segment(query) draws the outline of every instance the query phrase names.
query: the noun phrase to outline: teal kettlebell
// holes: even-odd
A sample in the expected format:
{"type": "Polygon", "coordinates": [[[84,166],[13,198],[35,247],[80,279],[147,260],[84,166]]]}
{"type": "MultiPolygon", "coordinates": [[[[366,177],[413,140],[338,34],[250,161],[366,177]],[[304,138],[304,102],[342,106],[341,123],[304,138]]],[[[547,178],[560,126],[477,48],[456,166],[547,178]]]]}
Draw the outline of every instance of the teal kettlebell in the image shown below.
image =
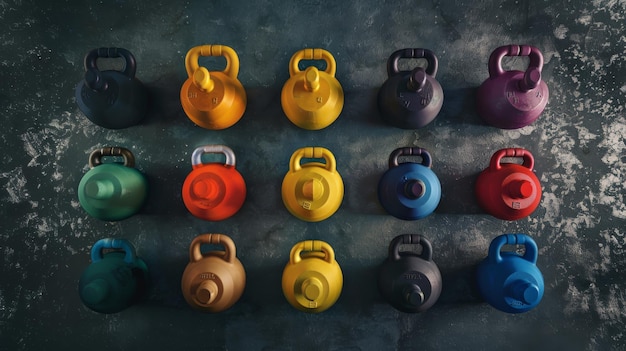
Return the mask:
{"type": "Polygon", "coordinates": [[[119,147],[105,147],[92,152],[89,158],[89,165],[91,169],[84,175],[79,184],[78,191],[79,201],[84,210],[92,216],[107,221],[116,221],[128,218],[139,211],[147,196],[147,182],[143,175],[134,167],[135,160],[133,154],[127,149],[119,147]],[[117,163],[102,163],[102,156],[115,156],[124,158],[123,164],[117,163]]]}
{"type": "Polygon", "coordinates": [[[94,311],[107,314],[119,312],[134,304],[144,296],[148,285],[148,269],[144,261],[136,256],[135,249],[131,243],[124,239],[105,238],[96,242],[91,249],[91,263],[82,274],[79,281],[79,292],[80,298],[84,305],[94,311]],[[105,253],[105,249],[112,250],[105,253]]]}

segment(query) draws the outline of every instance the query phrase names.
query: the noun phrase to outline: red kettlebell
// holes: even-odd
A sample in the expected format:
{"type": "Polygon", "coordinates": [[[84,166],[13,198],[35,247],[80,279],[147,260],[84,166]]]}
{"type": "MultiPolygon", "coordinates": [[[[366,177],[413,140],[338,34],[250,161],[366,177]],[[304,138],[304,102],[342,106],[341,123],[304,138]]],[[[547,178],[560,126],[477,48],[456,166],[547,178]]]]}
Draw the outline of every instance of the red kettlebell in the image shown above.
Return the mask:
{"type": "Polygon", "coordinates": [[[537,176],[533,173],[534,159],[530,151],[520,148],[508,148],[500,150],[493,154],[489,167],[480,173],[476,182],[475,191],[477,200],[481,208],[493,216],[505,220],[517,220],[529,216],[537,207],[541,198],[541,185],[537,176]],[[503,157],[523,157],[523,164],[501,162],[503,157]]]}
{"type": "Polygon", "coordinates": [[[212,221],[221,221],[234,215],[243,205],[246,195],[246,186],[243,177],[235,168],[235,155],[231,148],[223,145],[207,145],[196,148],[192,155],[192,171],[185,179],[182,190],[182,198],[187,209],[195,216],[202,219],[212,221]],[[201,158],[206,153],[215,154],[224,154],[226,163],[203,163],[201,158]]]}

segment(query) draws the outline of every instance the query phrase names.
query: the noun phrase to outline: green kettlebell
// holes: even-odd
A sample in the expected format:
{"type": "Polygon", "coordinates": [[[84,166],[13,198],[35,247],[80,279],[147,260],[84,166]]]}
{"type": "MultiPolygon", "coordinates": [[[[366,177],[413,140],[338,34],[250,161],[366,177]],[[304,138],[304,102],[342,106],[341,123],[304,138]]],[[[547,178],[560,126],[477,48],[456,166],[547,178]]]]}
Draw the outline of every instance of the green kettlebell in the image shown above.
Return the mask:
{"type": "Polygon", "coordinates": [[[131,243],[124,239],[105,238],[96,242],[91,249],[91,258],[92,262],[85,270],[79,279],[79,295],[84,305],[94,311],[105,314],[120,312],[135,303],[144,296],[147,289],[149,276],[147,267],[144,261],[136,256],[135,249],[131,243]],[[113,250],[105,253],[105,249],[113,250]]]}
{"type": "Polygon", "coordinates": [[[90,170],[84,175],[79,184],[78,191],[79,201],[84,210],[94,217],[108,221],[117,221],[125,219],[138,212],[144,203],[147,196],[147,182],[143,175],[134,167],[134,157],[130,150],[119,147],[105,147],[92,152],[89,159],[90,170]],[[119,163],[102,163],[102,156],[121,156],[124,160],[123,165],[119,163]]]}

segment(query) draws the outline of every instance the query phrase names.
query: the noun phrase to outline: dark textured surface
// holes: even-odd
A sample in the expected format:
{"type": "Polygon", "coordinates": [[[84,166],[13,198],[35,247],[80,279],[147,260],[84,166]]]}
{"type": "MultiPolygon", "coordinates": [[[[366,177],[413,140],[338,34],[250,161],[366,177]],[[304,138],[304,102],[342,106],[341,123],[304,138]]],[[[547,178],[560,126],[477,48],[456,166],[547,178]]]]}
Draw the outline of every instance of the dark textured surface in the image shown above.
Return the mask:
{"type": "MultiPolygon", "coordinates": [[[[292,4],[275,1],[175,2],[0,0],[0,96],[2,157],[0,203],[0,350],[68,349],[186,349],[271,350],[520,349],[624,350],[626,306],[623,290],[626,265],[626,181],[626,64],[625,3],[621,1],[393,1],[335,2],[305,1],[292,4]],[[486,62],[493,48],[508,44],[532,44],[544,53],[543,75],[551,94],[547,109],[536,123],[518,130],[507,131],[485,126],[475,112],[474,91],[487,76],[486,62]],[[149,87],[152,98],[150,114],[142,125],[122,130],[105,130],[90,123],[75,106],[74,88],[83,76],[82,59],[87,50],[104,46],[125,47],[135,54],[138,65],[137,76],[149,87]],[[223,44],[235,48],[242,63],[239,78],[248,92],[248,108],[241,122],[224,131],[208,131],[193,125],[183,114],[177,94],[186,77],[183,58],[190,47],[203,44],[223,44]],[[531,234],[539,246],[539,265],[545,277],[546,293],[538,308],[522,315],[505,315],[479,300],[473,285],[473,267],[485,256],[491,238],[510,231],[531,234]],[[439,57],[438,79],[445,91],[444,107],[435,121],[421,130],[403,130],[384,125],[376,110],[376,92],[386,78],[386,59],[394,50],[406,47],[429,48],[439,57]],[[76,290],[79,276],[89,262],[89,249],[97,239],[110,236],[130,239],[150,268],[153,284],[146,302],[114,315],[98,315],[82,306],[76,290]],[[76,189],[92,149],[109,145],[131,148],[151,187],[149,203],[139,215],[114,224],[89,217],[78,204],[76,189]],[[188,259],[188,245],[195,236],[208,231],[232,236],[249,279],[242,300],[226,313],[210,315],[190,310],[180,294],[180,278],[188,259]],[[420,315],[400,314],[383,301],[376,289],[376,269],[385,257],[389,240],[401,233],[418,233],[429,237],[444,280],[442,297],[432,309],[420,315]],[[298,129],[287,120],[280,107],[280,90],[287,78],[290,55],[304,47],[323,47],[337,59],[337,76],[346,93],[342,116],[329,128],[315,132],[298,129]],[[224,222],[212,223],[193,218],[182,205],[180,187],[190,168],[190,154],[197,145],[226,143],[237,154],[237,166],[248,184],[248,197],[240,213],[224,222]],[[535,155],[535,169],[543,185],[544,194],[539,208],[528,218],[508,223],[482,213],[472,195],[473,182],[494,151],[504,147],[525,147],[535,155]],[[320,223],[305,223],[291,216],[282,205],[279,188],[293,150],[308,145],[324,146],[334,152],[346,189],[343,205],[333,217],[320,223]],[[442,182],[443,198],[435,214],[416,222],[400,221],[384,213],[376,198],[376,183],[386,169],[389,152],[399,146],[420,146],[432,152],[434,170],[442,182]],[[302,239],[323,239],[333,246],[344,273],[344,291],[336,306],[321,314],[309,315],[294,310],[283,298],[279,280],[291,246],[302,239]]],[[[508,67],[525,68],[525,59],[507,59],[508,67]]],[[[223,61],[207,61],[219,68],[223,61]]]]}

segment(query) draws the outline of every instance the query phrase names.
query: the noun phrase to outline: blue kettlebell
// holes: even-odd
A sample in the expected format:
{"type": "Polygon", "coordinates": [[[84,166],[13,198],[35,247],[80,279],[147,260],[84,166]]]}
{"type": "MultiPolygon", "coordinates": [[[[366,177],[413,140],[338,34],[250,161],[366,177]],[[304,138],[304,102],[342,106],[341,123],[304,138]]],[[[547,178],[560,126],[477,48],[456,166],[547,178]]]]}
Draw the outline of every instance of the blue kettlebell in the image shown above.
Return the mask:
{"type": "Polygon", "coordinates": [[[407,220],[416,220],[427,216],[435,210],[439,203],[441,196],[441,185],[438,178],[431,169],[432,161],[430,153],[425,149],[417,147],[405,147],[394,150],[391,154],[389,160],[389,168],[381,178],[378,187],[378,197],[381,204],[388,213],[400,219],[407,220]],[[399,156],[413,156],[421,156],[422,160],[421,164],[412,162],[398,163],[399,156]]]}
{"type": "Polygon", "coordinates": [[[511,313],[520,313],[528,311],[537,306],[542,298],[544,291],[544,283],[542,275],[536,264],[538,252],[536,243],[530,236],[523,234],[506,234],[496,237],[490,244],[488,256],[479,264],[477,272],[478,288],[483,298],[491,305],[501,311],[511,313]],[[525,245],[525,252],[523,256],[515,252],[501,252],[501,248],[505,245],[525,245]]]}
{"type": "Polygon", "coordinates": [[[124,239],[105,238],[96,242],[91,249],[91,263],[82,274],[79,281],[79,294],[84,305],[94,311],[106,314],[120,312],[140,300],[146,294],[149,277],[148,269],[144,261],[136,255],[135,249],[131,243],[124,239]]]}

